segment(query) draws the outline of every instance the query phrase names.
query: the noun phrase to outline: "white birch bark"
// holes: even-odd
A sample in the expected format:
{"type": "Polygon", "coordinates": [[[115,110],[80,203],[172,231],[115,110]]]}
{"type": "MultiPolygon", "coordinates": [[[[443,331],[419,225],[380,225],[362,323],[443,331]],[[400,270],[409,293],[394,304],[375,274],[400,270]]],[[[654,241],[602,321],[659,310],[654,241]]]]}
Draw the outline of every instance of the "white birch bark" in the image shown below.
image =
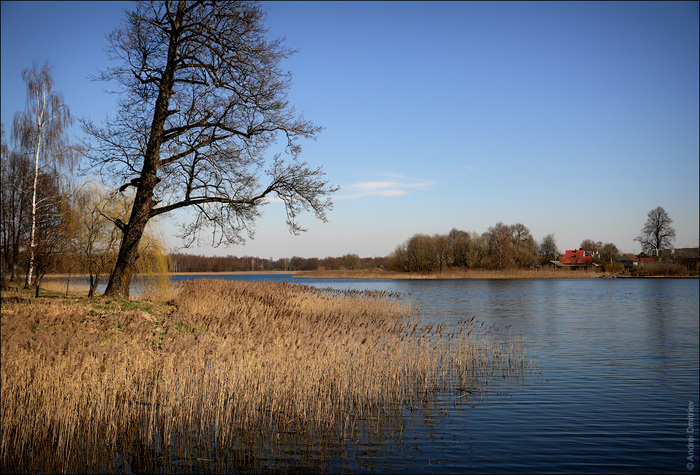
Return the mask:
{"type": "Polygon", "coordinates": [[[25,288],[29,288],[31,284],[34,270],[35,252],[36,213],[37,207],[36,199],[37,195],[37,189],[39,169],[39,157],[41,141],[41,132],[37,141],[37,146],[35,158],[35,169],[32,194],[32,206],[30,242],[30,253],[28,269],[25,284],[25,288]]]}
{"type": "Polygon", "coordinates": [[[28,269],[25,284],[25,289],[31,286],[35,262],[35,249],[36,245],[35,238],[36,229],[37,199],[37,190],[39,170],[39,160],[40,156],[43,131],[43,118],[45,107],[45,96],[43,103],[41,99],[37,96],[37,139],[34,162],[35,166],[32,193],[32,208],[31,221],[30,246],[30,253],[28,269]]]}

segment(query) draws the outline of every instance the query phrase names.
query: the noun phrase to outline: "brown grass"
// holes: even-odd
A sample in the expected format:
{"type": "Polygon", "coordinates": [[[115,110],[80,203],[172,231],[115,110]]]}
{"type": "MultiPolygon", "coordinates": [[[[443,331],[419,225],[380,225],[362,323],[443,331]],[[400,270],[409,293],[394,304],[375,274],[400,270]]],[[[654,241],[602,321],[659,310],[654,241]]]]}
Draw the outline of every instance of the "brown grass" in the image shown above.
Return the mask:
{"type": "MultiPolygon", "coordinates": [[[[52,293],[61,293],[65,294],[67,285],[66,280],[60,280],[44,279],[41,284],[41,289],[52,293]]],[[[87,281],[74,279],[69,282],[68,287],[69,294],[87,296],[89,289],[89,285],[87,281]]]]}
{"type": "Polygon", "coordinates": [[[3,292],[2,320],[1,457],[3,471],[57,472],[133,470],[166,472],[196,470],[194,463],[208,463],[206,470],[230,471],[267,469],[263,461],[286,443],[322,447],[329,441],[355,441],[368,420],[382,420],[391,425],[401,418],[404,408],[418,408],[440,393],[461,402],[466,394],[478,394],[488,379],[522,375],[526,364],[523,339],[490,330],[467,319],[452,328],[420,324],[408,302],[391,293],[322,290],[288,284],[197,280],[183,284],[174,300],[166,304],[103,298],[89,299],[48,297],[30,300],[3,292]]]}

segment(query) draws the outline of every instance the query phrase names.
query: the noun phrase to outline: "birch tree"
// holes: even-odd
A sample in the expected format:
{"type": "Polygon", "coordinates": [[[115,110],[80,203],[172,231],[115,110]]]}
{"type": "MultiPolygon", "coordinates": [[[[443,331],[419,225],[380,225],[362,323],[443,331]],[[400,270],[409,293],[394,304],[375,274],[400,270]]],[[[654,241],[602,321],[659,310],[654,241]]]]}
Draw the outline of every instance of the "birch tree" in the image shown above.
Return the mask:
{"type": "Polygon", "coordinates": [[[303,231],[298,220],[301,211],[311,211],[324,222],[331,205],[330,196],[337,188],[328,185],[321,170],[298,160],[301,150],[299,138],[314,138],[321,129],[297,114],[286,98],[291,76],[280,68],[281,61],[292,54],[280,41],[267,39],[264,24],[265,15],[258,3],[225,1],[184,1],[138,2],[135,10],[127,13],[124,23],[108,36],[108,50],[115,66],[102,71],[96,79],[116,82],[120,96],[118,112],[101,126],[85,121],[84,130],[94,139],[91,153],[92,165],[124,190],[132,186],[137,190],[128,222],[118,223],[123,235],[118,257],[105,294],[128,296],[131,272],[138,257],[138,246],[147,223],[152,218],[185,208],[193,214],[182,226],[181,236],[189,245],[198,239],[202,230],[211,231],[213,245],[239,243],[252,236],[254,220],[261,215],[261,207],[272,199],[284,203],[289,230],[294,234],[303,231]],[[270,160],[265,157],[268,150],[279,139],[285,147],[270,160]],[[282,159],[283,153],[292,158],[289,163],[282,159]]]}
{"type": "Polygon", "coordinates": [[[25,289],[31,285],[35,269],[37,208],[40,204],[37,200],[37,191],[40,174],[43,168],[55,169],[72,158],[72,150],[64,136],[64,130],[73,123],[68,106],[64,102],[62,94],[54,90],[54,84],[51,67],[47,61],[42,64],[34,62],[32,67],[24,70],[21,75],[27,87],[26,108],[14,116],[12,134],[14,140],[19,143],[22,150],[31,156],[33,164],[33,181],[31,189],[31,223],[29,239],[29,259],[25,285],[25,289]]]}

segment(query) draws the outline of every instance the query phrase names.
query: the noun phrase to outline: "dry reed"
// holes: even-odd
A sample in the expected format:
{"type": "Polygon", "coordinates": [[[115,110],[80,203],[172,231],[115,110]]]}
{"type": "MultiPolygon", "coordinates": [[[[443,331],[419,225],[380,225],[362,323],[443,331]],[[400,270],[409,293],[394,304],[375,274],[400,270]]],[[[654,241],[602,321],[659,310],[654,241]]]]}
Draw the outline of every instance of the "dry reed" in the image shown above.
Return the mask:
{"type": "Polygon", "coordinates": [[[67,288],[69,294],[87,296],[89,289],[89,284],[85,280],[73,279],[69,281],[66,279],[59,280],[55,279],[44,279],[41,284],[41,290],[56,293],[64,293],[65,295],[67,288]]]}
{"type": "MultiPolygon", "coordinates": [[[[3,471],[41,472],[144,471],[238,471],[270,469],[264,462],[284,445],[310,445],[317,458],[327,450],[328,441],[355,441],[365,421],[382,419],[389,426],[401,418],[404,409],[417,409],[440,393],[460,402],[465,394],[478,394],[488,379],[522,375],[526,361],[523,340],[466,319],[449,329],[442,325],[422,324],[415,316],[410,303],[391,293],[321,290],[311,287],[286,284],[198,280],[183,284],[168,308],[100,297],[84,305],[59,301],[26,301],[6,299],[2,312],[2,438],[0,448],[3,471]]],[[[275,469],[293,468],[298,461],[278,461],[275,469]]]]}

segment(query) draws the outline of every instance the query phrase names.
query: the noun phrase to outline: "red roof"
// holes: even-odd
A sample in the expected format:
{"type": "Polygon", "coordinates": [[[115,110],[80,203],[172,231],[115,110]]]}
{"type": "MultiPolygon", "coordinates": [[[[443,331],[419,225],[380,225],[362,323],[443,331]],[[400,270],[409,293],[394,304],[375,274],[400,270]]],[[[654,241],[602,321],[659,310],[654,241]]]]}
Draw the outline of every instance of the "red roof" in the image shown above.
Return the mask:
{"type": "Polygon", "coordinates": [[[577,250],[566,250],[564,255],[561,255],[559,258],[560,262],[567,264],[590,264],[592,261],[592,257],[589,253],[582,249],[577,250]]]}

